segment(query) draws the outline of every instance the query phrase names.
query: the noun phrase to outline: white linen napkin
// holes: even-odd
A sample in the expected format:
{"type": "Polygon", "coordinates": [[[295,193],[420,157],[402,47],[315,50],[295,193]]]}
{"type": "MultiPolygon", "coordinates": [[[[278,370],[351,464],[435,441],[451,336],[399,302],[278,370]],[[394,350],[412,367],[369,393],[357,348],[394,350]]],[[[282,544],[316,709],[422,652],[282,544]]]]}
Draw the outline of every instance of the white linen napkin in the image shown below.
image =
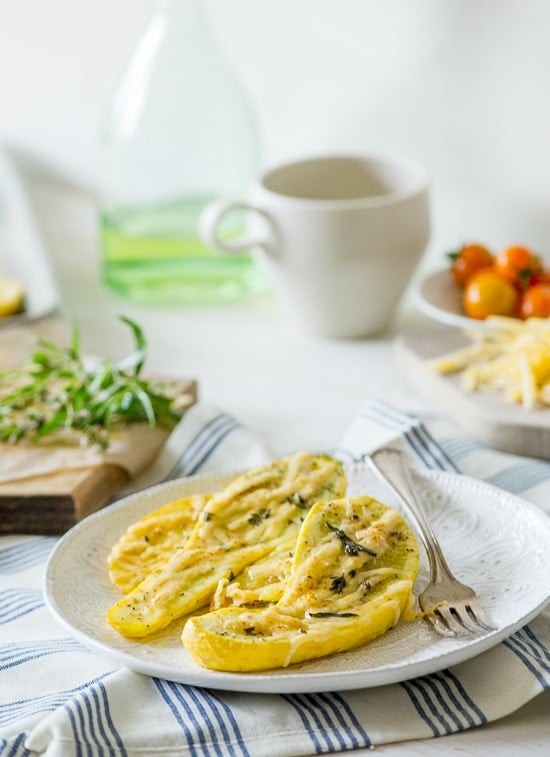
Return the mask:
{"type": "MultiPolygon", "coordinates": [[[[403,740],[432,737],[471,728],[509,714],[550,686],[550,609],[498,646],[456,667],[402,683],[355,691],[281,695],[238,693],[202,689],[140,675],[125,669],[114,669],[110,661],[70,637],[45,608],[42,593],[44,567],[56,538],[11,536],[0,538],[0,755],[14,757],[66,757],[89,756],[166,757],[171,755],[281,757],[340,751],[403,740]]],[[[463,437],[442,421],[430,421],[429,427],[384,402],[366,400],[337,449],[327,451],[345,461],[356,460],[386,443],[403,446],[427,467],[467,473],[519,494],[549,512],[550,500],[550,463],[495,452],[463,437]]],[[[168,448],[139,486],[191,473],[251,467],[270,458],[269,451],[235,420],[216,409],[198,405],[189,411],[168,448]]]]}

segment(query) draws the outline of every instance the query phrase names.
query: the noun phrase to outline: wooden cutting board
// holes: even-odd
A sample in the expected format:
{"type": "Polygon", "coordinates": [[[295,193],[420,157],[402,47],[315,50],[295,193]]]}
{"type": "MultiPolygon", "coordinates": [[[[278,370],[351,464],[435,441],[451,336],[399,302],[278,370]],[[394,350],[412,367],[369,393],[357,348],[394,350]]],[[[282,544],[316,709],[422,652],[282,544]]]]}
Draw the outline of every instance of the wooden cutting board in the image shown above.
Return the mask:
{"type": "MultiPolygon", "coordinates": [[[[32,477],[22,480],[0,483],[0,534],[20,533],[31,534],[60,535],[85,517],[103,507],[128,481],[128,474],[120,467],[113,464],[103,464],[98,466],[68,470],[62,472],[32,477]]],[[[178,382],[182,393],[188,393],[196,402],[197,386],[194,380],[178,382]]]]}
{"type": "Polygon", "coordinates": [[[468,393],[461,389],[459,375],[441,375],[428,370],[425,365],[425,361],[464,346],[467,342],[460,330],[455,328],[443,328],[407,335],[397,342],[397,354],[398,364],[404,378],[427,400],[444,415],[453,421],[467,434],[489,446],[506,452],[550,460],[550,408],[539,408],[531,410],[508,403],[499,393],[485,392],[468,393]]]}

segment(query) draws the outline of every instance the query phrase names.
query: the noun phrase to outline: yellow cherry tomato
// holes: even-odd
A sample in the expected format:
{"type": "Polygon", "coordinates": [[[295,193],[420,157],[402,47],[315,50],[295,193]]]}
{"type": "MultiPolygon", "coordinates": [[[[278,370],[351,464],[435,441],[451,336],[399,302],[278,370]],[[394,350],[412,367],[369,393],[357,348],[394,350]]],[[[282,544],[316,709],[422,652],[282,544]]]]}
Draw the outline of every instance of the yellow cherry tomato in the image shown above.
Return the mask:
{"type": "Polygon", "coordinates": [[[516,316],[519,298],[519,294],[515,287],[491,268],[485,268],[473,274],[466,285],[463,294],[463,304],[464,312],[471,318],[482,320],[491,315],[516,316]]]}

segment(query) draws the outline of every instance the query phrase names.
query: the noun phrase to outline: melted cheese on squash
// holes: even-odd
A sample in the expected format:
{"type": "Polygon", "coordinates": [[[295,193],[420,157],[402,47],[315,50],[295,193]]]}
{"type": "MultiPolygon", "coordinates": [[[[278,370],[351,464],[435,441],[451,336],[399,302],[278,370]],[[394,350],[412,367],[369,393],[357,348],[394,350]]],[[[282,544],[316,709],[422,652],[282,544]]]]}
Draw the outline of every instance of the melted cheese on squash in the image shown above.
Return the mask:
{"type": "Polygon", "coordinates": [[[144,637],[165,627],[174,620],[197,610],[210,601],[220,580],[236,576],[249,565],[296,537],[309,508],[316,502],[327,497],[342,496],[345,491],[346,481],[342,464],[327,456],[317,456],[302,453],[271,462],[237,478],[224,490],[213,495],[202,510],[193,531],[187,541],[173,552],[167,561],[159,565],[138,585],[108,611],[106,620],[121,634],[128,637],[144,637]]]}
{"type": "Polygon", "coordinates": [[[290,574],[281,597],[275,604],[259,609],[229,606],[187,620],[181,640],[197,663],[212,669],[241,672],[276,668],[355,647],[380,635],[396,624],[411,603],[412,591],[418,567],[418,547],[414,535],[400,514],[370,497],[364,496],[317,503],[310,511],[299,533],[290,574]]]}
{"type": "Polygon", "coordinates": [[[265,556],[249,566],[233,580],[222,579],[219,583],[211,603],[211,610],[231,605],[254,607],[260,607],[268,603],[277,602],[281,597],[291,570],[296,540],[294,535],[289,541],[283,542],[265,556]]]}
{"type": "Polygon", "coordinates": [[[108,556],[109,575],[113,583],[126,593],[132,590],[150,573],[155,571],[161,565],[167,562],[174,551],[185,543],[193,531],[199,515],[211,495],[193,495],[168,504],[145,516],[129,527],[113,546],[108,556]]]}

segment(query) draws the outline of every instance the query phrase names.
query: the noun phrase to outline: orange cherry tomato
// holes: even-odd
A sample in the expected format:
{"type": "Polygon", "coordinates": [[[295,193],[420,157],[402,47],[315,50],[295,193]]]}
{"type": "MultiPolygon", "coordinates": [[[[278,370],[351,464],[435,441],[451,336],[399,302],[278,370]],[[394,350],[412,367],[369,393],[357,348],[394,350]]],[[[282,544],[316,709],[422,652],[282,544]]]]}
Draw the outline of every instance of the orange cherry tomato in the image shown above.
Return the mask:
{"type": "Polygon", "coordinates": [[[463,289],[470,277],[478,270],[492,265],[494,261],[494,256],[486,247],[480,244],[467,244],[462,246],[458,252],[451,254],[452,263],[451,270],[455,282],[463,289]]]}
{"type": "Polygon", "coordinates": [[[550,316],[550,283],[538,283],[527,289],[522,296],[520,306],[520,318],[525,319],[532,317],[545,318],[550,316]]]}
{"type": "Polygon", "coordinates": [[[503,278],[492,268],[486,268],[478,271],[471,276],[463,292],[463,304],[464,312],[471,318],[482,320],[491,315],[516,316],[520,296],[513,284],[503,278]]]}
{"type": "Polygon", "coordinates": [[[550,271],[544,269],[539,272],[535,274],[532,278],[531,285],[540,284],[550,284],[550,271]]]}
{"type": "Polygon", "coordinates": [[[520,289],[527,289],[533,282],[534,277],[542,271],[542,266],[539,257],[527,247],[519,245],[513,245],[503,250],[497,257],[495,263],[495,270],[504,278],[516,286],[520,289]]]}

